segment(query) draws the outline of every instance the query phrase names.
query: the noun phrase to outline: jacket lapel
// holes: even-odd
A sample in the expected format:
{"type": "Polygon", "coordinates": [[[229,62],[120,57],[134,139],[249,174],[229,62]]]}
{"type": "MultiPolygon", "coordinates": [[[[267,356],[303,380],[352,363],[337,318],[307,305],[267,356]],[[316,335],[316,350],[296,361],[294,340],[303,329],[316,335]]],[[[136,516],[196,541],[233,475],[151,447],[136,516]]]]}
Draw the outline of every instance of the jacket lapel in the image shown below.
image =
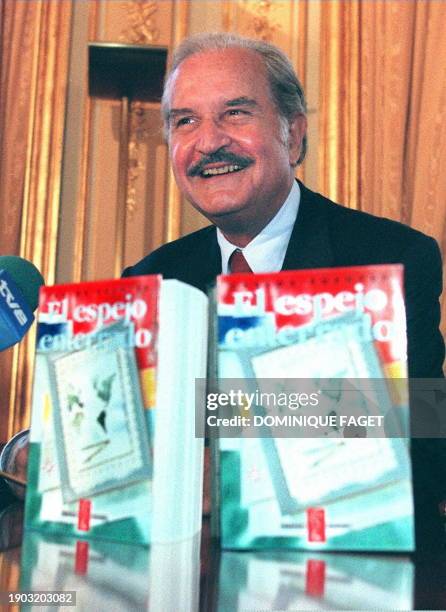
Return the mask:
{"type": "Polygon", "coordinates": [[[332,267],[335,263],[330,239],[327,207],[319,196],[306,188],[300,181],[301,197],[298,214],[286,253],[282,269],[285,270],[332,267]]]}
{"type": "Polygon", "coordinates": [[[185,276],[190,275],[186,281],[204,291],[206,291],[215,284],[215,279],[221,272],[221,255],[217,240],[215,226],[209,228],[202,241],[197,241],[195,249],[192,256],[192,261],[187,261],[188,270],[185,276]]]}

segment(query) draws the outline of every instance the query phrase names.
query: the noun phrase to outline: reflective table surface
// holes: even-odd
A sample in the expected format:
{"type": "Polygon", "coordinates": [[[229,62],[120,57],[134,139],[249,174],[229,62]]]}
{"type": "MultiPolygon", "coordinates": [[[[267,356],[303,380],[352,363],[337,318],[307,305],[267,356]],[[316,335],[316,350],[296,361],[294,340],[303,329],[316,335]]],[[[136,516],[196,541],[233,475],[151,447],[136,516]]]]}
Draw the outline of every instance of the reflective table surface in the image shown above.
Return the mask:
{"type": "MultiPolygon", "coordinates": [[[[153,545],[150,549],[112,542],[80,540],[48,536],[39,532],[22,532],[23,504],[15,503],[0,510],[0,589],[2,593],[13,591],[75,591],[76,607],[61,606],[37,607],[32,609],[103,611],[193,612],[198,611],[234,612],[241,611],[353,610],[368,609],[381,610],[446,609],[446,555],[429,557],[370,554],[318,553],[279,551],[251,552],[220,551],[209,535],[209,523],[205,521],[202,533],[192,539],[178,543],[153,545]]],[[[2,604],[1,610],[14,609],[2,604]]]]}

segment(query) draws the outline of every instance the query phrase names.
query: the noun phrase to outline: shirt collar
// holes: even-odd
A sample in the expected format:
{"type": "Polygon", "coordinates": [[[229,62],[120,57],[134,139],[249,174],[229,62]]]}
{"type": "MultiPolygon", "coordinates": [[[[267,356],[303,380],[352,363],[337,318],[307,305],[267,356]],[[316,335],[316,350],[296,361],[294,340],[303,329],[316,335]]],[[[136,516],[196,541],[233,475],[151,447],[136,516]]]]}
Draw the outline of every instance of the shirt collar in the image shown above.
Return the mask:
{"type": "MultiPolygon", "coordinates": [[[[273,272],[281,270],[292,231],[296,220],[300,202],[300,189],[297,181],[293,181],[291,189],[285,201],[277,213],[259,234],[241,250],[253,272],[273,272]]],[[[217,227],[217,239],[221,252],[223,274],[228,273],[228,261],[234,249],[238,247],[227,240],[221,231],[217,227]]]]}

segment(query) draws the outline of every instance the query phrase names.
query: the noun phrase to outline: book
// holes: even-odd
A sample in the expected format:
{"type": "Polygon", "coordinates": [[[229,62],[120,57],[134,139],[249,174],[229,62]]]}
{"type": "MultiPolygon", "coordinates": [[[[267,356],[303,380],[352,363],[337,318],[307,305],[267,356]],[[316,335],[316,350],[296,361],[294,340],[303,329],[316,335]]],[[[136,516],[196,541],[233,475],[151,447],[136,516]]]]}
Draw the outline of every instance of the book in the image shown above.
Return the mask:
{"type": "Polygon", "coordinates": [[[412,561],[405,556],[375,555],[339,553],[335,554],[288,551],[266,551],[222,551],[221,556],[219,578],[216,589],[218,601],[216,608],[221,612],[241,612],[247,610],[358,610],[374,609],[379,610],[413,610],[414,568],[412,561]]]}
{"type": "Polygon", "coordinates": [[[207,297],[199,291],[175,280],[163,281],[160,276],[143,276],[126,279],[42,287],[39,303],[26,507],[26,526],[61,535],[109,539],[131,543],[148,544],[155,541],[173,541],[191,536],[201,528],[203,440],[194,437],[195,413],[195,376],[204,376],[206,365],[207,297]]]}
{"type": "Polygon", "coordinates": [[[259,274],[235,274],[218,277],[216,290],[217,390],[207,397],[206,421],[213,444],[215,529],[223,548],[287,548],[307,550],[414,550],[413,503],[408,433],[409,427],[403,269],[400,265],[378,265],[259,274]]]}
{"type": "MultiPolygon", "coordinates": [[[[198,609],[200,570],[200,532],[191,538],[173,542],[154,543],[150,548],[133,544],[103,540],[87,540],[33,531],[25,533],[22,548],[20,582],[20,590],[24,593],[35,593],[34,605],[58,605],[63,609],[69,606],[79,610],[122,610],[136,612],[147,610],[170,612],[194,612],[198,609]]],[[[15,601],[13,594],[10,601],[15,601]]]]}
{"type": "MultiPolygon", "coordinates": [[[[34,605],[46,606],[71,607],[79,610],[96,609],[125,610],[136,612],[149,608],[149,560],[152,552],[148,547],[114,541],[100,539],[88,540],[36,531],[27,531],[23,540],[20,577],[20,590],[24,592],[36,592],[34,605]]],[[[22,603],[23,609],[29,608],[22,603]]]]}

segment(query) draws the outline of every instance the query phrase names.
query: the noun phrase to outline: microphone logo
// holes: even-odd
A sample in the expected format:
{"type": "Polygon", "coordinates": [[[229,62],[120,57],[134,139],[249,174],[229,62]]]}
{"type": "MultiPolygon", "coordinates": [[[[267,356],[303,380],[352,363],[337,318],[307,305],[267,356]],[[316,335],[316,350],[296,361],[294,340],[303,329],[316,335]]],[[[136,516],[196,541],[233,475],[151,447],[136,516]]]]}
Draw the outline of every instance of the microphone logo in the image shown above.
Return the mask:
{"type": "Polygon", "coordinates": [[[17,301],[8,285],[7,281],[4,278],[0,280],[0,294],[4,299],[7,305],[14,315],[20,325],[24,326],[28,324],[29,320],[17,301]]]}

